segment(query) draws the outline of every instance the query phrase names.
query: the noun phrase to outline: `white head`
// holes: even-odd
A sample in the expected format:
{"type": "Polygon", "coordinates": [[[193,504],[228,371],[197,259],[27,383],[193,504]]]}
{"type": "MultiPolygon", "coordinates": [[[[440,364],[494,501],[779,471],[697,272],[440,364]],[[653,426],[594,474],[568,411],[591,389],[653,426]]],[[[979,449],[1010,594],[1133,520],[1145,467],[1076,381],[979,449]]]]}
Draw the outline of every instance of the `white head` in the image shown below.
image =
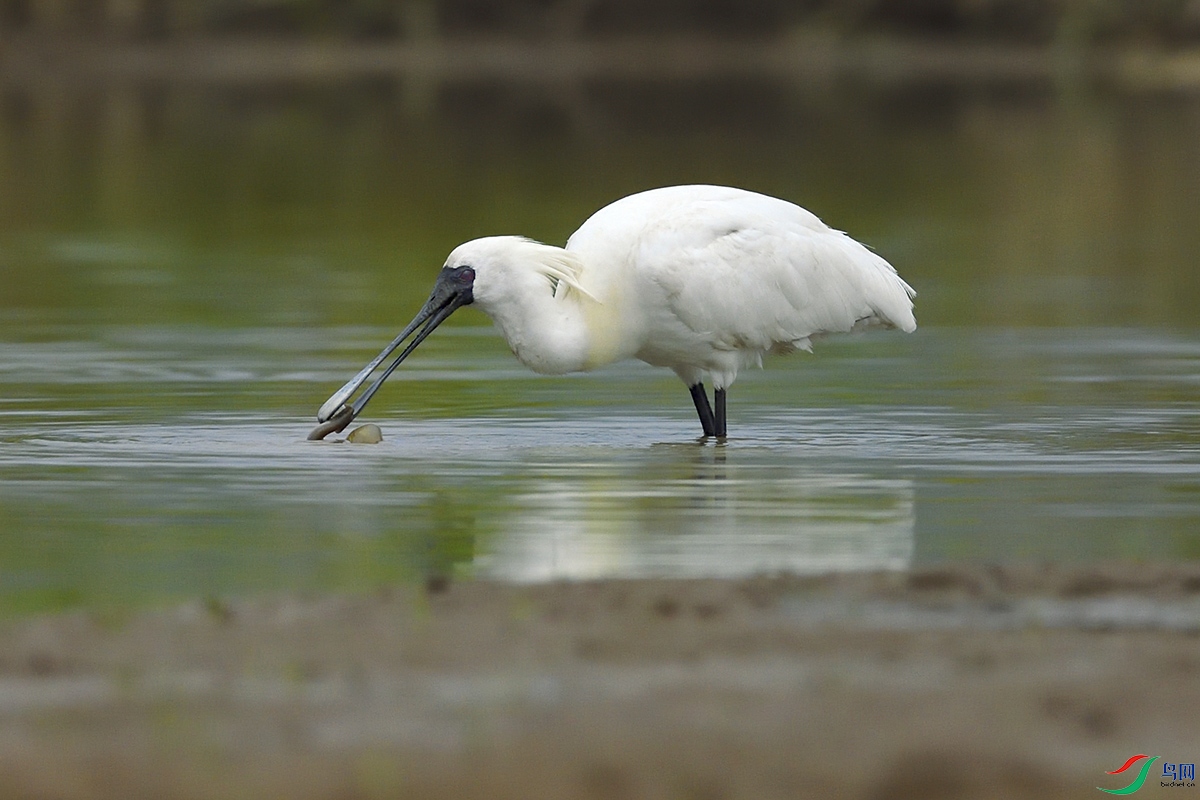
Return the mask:
{"type": "Polygon", "coordinates": [[[470,267],[475,273],[473,292],[474,302],[494,319],[497,313],[503,314],[506,306],[511,304],[524,305],[531,296],[543,295],[553,298],[565,298],[571,289],[590,297],[579,283],[582,266],[577,255],[564,249],[517,236],[490,236],[469,241],[452,250],[443,268],[452,270],[470,267]]]}

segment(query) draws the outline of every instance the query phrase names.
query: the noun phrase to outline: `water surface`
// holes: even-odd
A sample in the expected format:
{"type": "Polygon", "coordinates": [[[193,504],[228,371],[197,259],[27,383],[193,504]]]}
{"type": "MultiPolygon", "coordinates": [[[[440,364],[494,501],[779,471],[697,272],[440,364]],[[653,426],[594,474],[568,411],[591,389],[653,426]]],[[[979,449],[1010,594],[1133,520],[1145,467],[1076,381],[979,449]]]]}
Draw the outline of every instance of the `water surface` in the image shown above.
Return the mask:
{"type": "Polygon", "coordinates": [[[0,91],[0,606],[7,611],[138,604],[206,594],[382,586],[442,574],[530,581],[610,575],[737,575],[757,572],[895,569],[944,560],[1182,560],[1200,555],[1200,105],[1186,98],[832,87],[740,83],[582,87],[578,93],[476,84],[442,87],[421,111],[384,84],[222,90],[124,85],[0,91]],[[543,379],[525,372],[476,311],[463,310],[395,374],[361,420],[380,423],[386,440],[377,446],[305,442],[316,408],[390,338],[418,307],[446,253],[461,240],[492,233],[524,233],[559,243],[600,204],[647,186],[699,181],[737,184],[795,199],[885,254],[918,290],[916,335],[878,332],[819,342],[816,354],[781,358],[740,377],[731,394],[729,443],[701,443],[686,391],[671,374],[633,363],[582,376],[543,379]]]}
{"type": "Polygon", "coordinates": [[[435,574],[492,576],[522,581],[619,575],[734,575],[758,572],[896,568],[942,560],[1186,559],[1200,553],[1200,337],[1125,330],[922,330],[913,337],[876,332],[828,343],[815,356],[780,358],[740,379],[731,392],[731,437],[725,445],[701,442],[686,392],[670,374],[633,364],[568,379],[526,375],[489,328],[462,328],[433,338],[383,390],[362,418],[382,425],[386,441],[377,445],[305,441],[313,417],[270,408],[282,398],[314,406],[358,364],[366,342],[384,341],[391,329],[222,331],[159,328],[95,332],[90,342],[5,346],[1,378],[14,392],[3,406],[0,500],[9,533],[4,548],[3,597],[10,608],[60,603],[119,603],[195,593],[337,586],[364,588],[435,574]]]}

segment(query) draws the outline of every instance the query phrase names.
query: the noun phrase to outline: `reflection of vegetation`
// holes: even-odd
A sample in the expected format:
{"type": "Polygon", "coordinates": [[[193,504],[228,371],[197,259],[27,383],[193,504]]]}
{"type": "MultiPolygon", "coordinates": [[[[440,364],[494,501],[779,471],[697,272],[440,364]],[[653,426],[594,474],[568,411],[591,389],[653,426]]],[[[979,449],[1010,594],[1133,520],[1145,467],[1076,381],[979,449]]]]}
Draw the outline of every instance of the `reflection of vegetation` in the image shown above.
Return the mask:
{"type": "Polygon", "coordinates": [[[178,477],[131,481],[144,484],[104,495],[89,493],[86,504],[69,495],[52,499],[1,498],[7,535],[0,539],[0,615],[86,606],[95,609],[291,588],[367,590],[435,575],[452,575],[474,559],[476,539],[491,531],[488,515],[500,499],[493,485],[467,492],[442,481],[433,481],[423,491],[410,486],[384,506],[369,507],[365,494],[355,493],[343,504],[314,504],[237,495],[222,481],[204,484],[211,502],[186,507],[187,484],[196,484],[178,477]],[[409,506],[395,502],[410,495],[419,498],[409,506]]]}
{"type": "Polygon", "coordinates": [[[107,93],[14,93],[0,122],[0,266],[6,277],[0,304],[7,309],[55,309],[78,320],[228,324],[394,323],[408,318],[428,290],[429,280],[453,245],[476,235],[519,232],[560,243],[590,211],[622,194],[659,184],[704,181],[739,184],[794,199],[879,248],[918,287],[921,322],[1016,322],[1041,324],[1192,323],[1200,312],[1200,231],[1188,214],[1200,204],[1197,118],[1188,102],[1101,99],[1057,105],[1040,96],[989,100],[951,90],[905,94],[853,91],[811,94],[766,82],[599,86],[567,102],[553,92],[464,85],[440,92],[431,117],[413,120],[391,87],[354,85],[266,92],[180,90],[153,94],[115,86],[107,93]]]}

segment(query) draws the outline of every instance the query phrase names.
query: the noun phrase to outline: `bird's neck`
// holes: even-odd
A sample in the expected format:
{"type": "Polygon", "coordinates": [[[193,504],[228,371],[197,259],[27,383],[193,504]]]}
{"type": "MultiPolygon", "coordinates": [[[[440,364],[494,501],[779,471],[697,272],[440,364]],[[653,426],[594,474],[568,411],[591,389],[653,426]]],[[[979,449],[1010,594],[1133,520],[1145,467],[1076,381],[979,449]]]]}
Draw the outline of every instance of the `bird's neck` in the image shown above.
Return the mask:
{"type": "Polygon", "coordinates": [[[589,369],[594,365],[590,360],[591,337],[583,304],[591,301],[576,294],[567,297],[561,289],[558,297],[553,294],[544,276],[531,274],[512,281],[511,289],[492,302],[480,303],[481,309],[490,316],[518,359],[535,372],[546,374],[561,374],[589,369]]]}

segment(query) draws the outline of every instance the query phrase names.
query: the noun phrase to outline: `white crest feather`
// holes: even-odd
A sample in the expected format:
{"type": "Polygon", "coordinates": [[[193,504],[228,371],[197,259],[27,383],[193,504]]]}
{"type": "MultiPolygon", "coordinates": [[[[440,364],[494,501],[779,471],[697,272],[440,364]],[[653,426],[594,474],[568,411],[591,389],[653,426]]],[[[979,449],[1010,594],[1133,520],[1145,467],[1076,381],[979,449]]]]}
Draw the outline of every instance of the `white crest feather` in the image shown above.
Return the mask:
{"type": "Polygon", "coordinates": [[[595,302],[600,303],[598,299],[584,288],[580,283],[583,266],[582,262],[576,254],[562,248],[544,244],[530,239],[524,239],[525,243],[536,247],[537,258],[533,262],[535,268],[549,279],[555,295],[557,298],[559,286],[564,286],[595,302]]]}

